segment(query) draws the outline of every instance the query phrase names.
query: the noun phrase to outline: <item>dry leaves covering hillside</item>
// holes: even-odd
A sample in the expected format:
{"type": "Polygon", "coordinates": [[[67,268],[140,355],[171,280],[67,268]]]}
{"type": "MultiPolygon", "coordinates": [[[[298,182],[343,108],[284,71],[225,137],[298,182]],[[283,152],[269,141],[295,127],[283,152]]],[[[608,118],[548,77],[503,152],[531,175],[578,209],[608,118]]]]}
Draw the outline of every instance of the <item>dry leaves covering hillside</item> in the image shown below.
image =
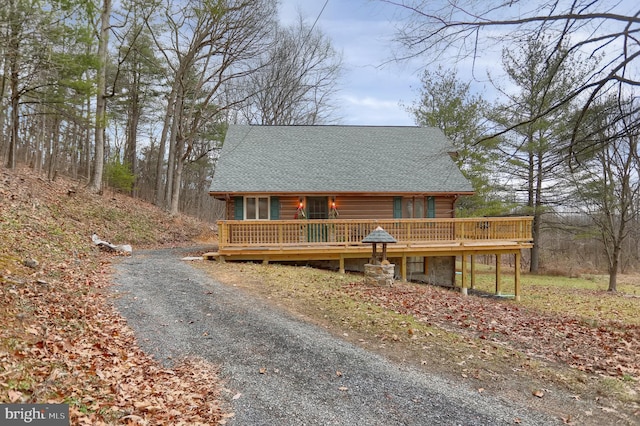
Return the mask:
{"type": "Polygon", "coordinates": [[[345,288],[346,292],[359,300],[365,300],[389,310],[412,316],[423,323],[490,342],[503,347],[513,347],[528,356],[567,365],[587,373],[613,377],[634,383],[640,375],[640,326],[616,321],[602,321],[595,325],[586,323],[570,313],[560,314],[536,312],[516,304],[484,299],[479,297],[463,297],[459,294],[428,286],[397,285],[393,288],[375,288],[354,283],[345,288]]]}
{"type": "Polygon", "coordinates": [[[91,245],[92,232],[115,244],[131,244],[135,247],[186,243],[201,235],[207,226],[185,217],[172,218],[158,209],[117,194],[93,195],[85,192],[81,183],[60,179],[51,183],[24,170],[16,172],[0,169],[0,403],[66,403],[70,404],[71,424],[213,424],[223,421],[224,417],[217,402],[218,388],[215,368],[200,359],[187,359],[173,369],[165,369],[138,348],[132,332],[110,303],[107,290],[109,266],[112,256],[91,245]]]}

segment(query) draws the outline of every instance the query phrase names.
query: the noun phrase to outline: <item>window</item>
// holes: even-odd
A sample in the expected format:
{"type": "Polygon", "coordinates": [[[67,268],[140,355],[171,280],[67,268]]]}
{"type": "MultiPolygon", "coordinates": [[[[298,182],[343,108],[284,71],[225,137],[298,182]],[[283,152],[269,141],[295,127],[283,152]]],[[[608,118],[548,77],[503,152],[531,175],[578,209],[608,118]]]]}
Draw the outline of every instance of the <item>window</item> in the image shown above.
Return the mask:
{"type": "Polygon", "coordinates": [[[424,204],[424,199],[420,197],[419,197],[415,199],[414,210],[414,217],[419,218],[423,218],[425,217],[424,204]]]}
{"type": "Polygon", "coordinates": [[[403,207],[402,216],[404,218],[435,218],[435,201],[434,197],[429,196],[427,197],[407,197],[403,198],[402,207],[403,207]]]}
{"type": "Polygon", "coordinates": [[[245,208],[244,208],[246,220],[269,220],[270,201],[269,197],[245,197],[245,208]]]}
{"type": "Polygon", "coordinates": [[[328,197],[307,197],[306,201],[307,207],[307,214],[309,219],[328,219],[329,210],[328,197]]]}
{"type": "Polygon", "coordinates": [[[405,198],[404,209],[403,214],[403,218],[413,218],[415,217],[414,212],[413,206],[414,206],[413,202],[413,198],[405,198]]]}

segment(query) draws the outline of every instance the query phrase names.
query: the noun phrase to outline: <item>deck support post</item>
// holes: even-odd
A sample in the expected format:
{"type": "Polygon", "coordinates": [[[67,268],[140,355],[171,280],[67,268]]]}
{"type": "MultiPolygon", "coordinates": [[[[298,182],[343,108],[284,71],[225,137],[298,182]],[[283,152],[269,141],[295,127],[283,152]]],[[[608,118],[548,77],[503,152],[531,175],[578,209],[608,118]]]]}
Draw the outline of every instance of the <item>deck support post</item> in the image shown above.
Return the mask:
{"type": "Polygon", "coordinates": [[[521,300],[520,293],[520,289],[521,285],[520,280],[520,270],[521,256],[521,252],[516,250],[515,255],[514,275],[515,285],[515,300],[519,302],[521,300]]]}
{"type": "Polygon", "coordinates": [[[475,288],[476,279],[475,268],[475,255],[471,255],[470,257],[471,261],[470,266],[471,270],[470,271],[470,275],[471,279],[470,288],[473,289],[475,288]]]}
{"type": "Polygon", "coordinates": [[[497,296],[501,296],[502,289],[501,288],[501,254],[496,254],[495,257],[496,261],[495,278],[495,293],[497,296]]]}
{"type": "Polygon", "coordinates": [[[339,261],[339,273],[341,274],[345,274],[345,259],[343,254],[340,254],[339,261]]]}
{"type": "Polygon", "coordinates": [[[266,256],[265,259],[264,257],[262,263],[263,265],[267,265],[269,264],[269,260],[266,256]]]}
{"type": "Polygon", "coordinates": [[[218,258],[219,263],[226,263],[225,258],[225,256],[220,255],[218,258]]]}
{"type": "Polygon", "coordinates": [[[401,277],[403,281],[407,281],[407,258],[406,254],[403,253],[401,263],[401,277]]]}
{"type": "Polygon", "coordinates": [[[467,271],[467,261],[466,257],[468,257],[463,253],[461,256],[461,278],[462,284],[461,293],[466,296],[468,293],[468,288],[467,280],[468,282],[467,271]]]}

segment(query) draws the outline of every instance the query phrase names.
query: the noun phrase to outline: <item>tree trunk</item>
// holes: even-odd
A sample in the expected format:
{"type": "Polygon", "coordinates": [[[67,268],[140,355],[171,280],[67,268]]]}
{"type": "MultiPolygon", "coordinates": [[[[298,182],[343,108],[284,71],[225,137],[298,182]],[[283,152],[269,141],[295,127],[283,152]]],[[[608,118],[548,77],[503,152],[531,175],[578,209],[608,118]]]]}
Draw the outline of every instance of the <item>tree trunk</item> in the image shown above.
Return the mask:
{"type": "MultiPolygon", "coordinates": [[[[141,113],[139,103],[139,96],[137,92],[133,92],[131,100],[131,106],[129,114],[127,133],[127,139],[125,153],[125,161],[128,165],[129,169],[133,176],[137,176],[137,131],[141,113]]],[[[137,188],[137,182],[134,182],[131,191],[131,196],[136,197],[138,191],[137,188]]]]}
{"type": "Polygon", "coordinates": [[[9,142],[7,160],[6,165],[8,169],[15,169],[16,147],[18,139],[19,115],[18,75],[17,68],[14,74],[12,63],[11,81],[10,83],[12,92],[11,101],[11,132],[9,142]]]}
{"type": "Polygon", "coordinates": [[[38,175],[42,171],[43,163],[44,150],[45,120],[43,116],[39,121],[38,130],[36,133],[36,149],[35,160],[33,165],[33,169],[38,175]]]}
{"type": "Polygon", "coordinates": [[[533,219],[532,230],[533,246],[530,251],[530,273],[538,273],[539,265],[539,255],[540,249],[539,245],[540,225],[540,219],[539,214],[535,213],[533,219]]]}
{"type": "Polygon", "coordinates": [[[15,0],[10,3],[10,25],[11,29],[9,47],[10,88],[11,96],[11,128],[6,165],[10,170],[15,168],[16,151],[18,139],[19,117],[19,99],[20,97],[18,88],[19,84],[19,68],[18,63],[20,43],[19,37],[20,25],[16,9],[17,6],[15,0]]]}
{"type": "Polygon", "coordinates": [[[609,267],[609,278],[608,291],[613,292],[617,292],[617,281],[618,267],[620,255],[620,248],[615,246],[614,251],[614,255],[611,263],[609,267]]]}
{"type": "Polygon", "coordinates": [[[140,116],[139,104],[137,99],[138,97],[136,93],[131,100],[132,104],[129,113],[127,132],[127,139],[125,153],[125,162],[127,163],[132,174],[136,174],[137,170],[137,132],[140,116]]]}
{"type": "Polygon", "coordinates": [[[154,204],[160,208],[163,204],[164,200],[163,181],[164,157],[166,148],[167,138],[174,114],[175,108],[174,104],[176,92],[174,85],[167,101],[167,109],[164,120],[162,132],[159,144],[158,155],[156,166],[156,176],[154,200],[154,204]]]}
{"type": "Polygon", "coordinates": [[[7,76],[10,74],[8,61],[3,61],[4,65],[0,79],[0,130],[0,151],[0,160],[4,156],[5,152],[7,138],[4,132],[6,118],[7,108],[5,108],[5,101],[7,85],[7,76]]]}
{"type": "Polygon", "coordinates": [[[193,148],[193,144],[192,140],[185,141],[181,134],[179,140],[179,144],[176,148],[176,158],[177,162],[176,166],[176,170],[174,178],[170,209],[170,215],[176,215],[179,213],[179,206],[182,177],[185,163],[191,154],[193,148]]]}
{"type": "MultiPolygon", "coordinates": [[[[133,58],[133,69],[131,77],[132,81],[129,90],[129,98],[130,100],[127,124],[127,133],[125,149],[125,161],[128,165],[130,172],[136,177],[138,171],[137,158],[137,134],[142,108],[140,102],[140,76],[138,55],[134,51],[133,58]]],[[[131,195],[135,197],[137,192],[137,182],[134,182],[131,195]]]]}
{"type": "Polygon", "coordinates": [[[544,156],[543,152],[538,152],[536,156],[534,157],[536,166],[535,187],[532,201],[534,210],[533,211],[533,228],[532,230],[533,246],[531,250],[531,254],[530,273],[538,273],[539,269],[540,238],[541,232],[542,212],[542,198],[543,156],[544,156]]]}
{"type": "Polygon", "coordinates": [[[55,180],[57,172],[57,164],[59,148],[60,141],[59,140],[60,131],[59,118],[53,119],[53,127],[51,130],[51,151],[49,164],[48,171],[48,179],[51,181],[55,180]]]}
{"type": "Polygon", "coordinates": [[[88,123],[90,122],[91,101],[90,97],[86,97],[86,108],[82,113],[86,112],[85,126],[83,139],[84,143],[83,149],[84,157],[83,162],[84,166],[83,169],[85,174],[84,175],[87,183],[90,183],[90,178],[92,174],[91,159],[91,127],[88,123]]]}
{"type": "Polygon", "coordinates": [[[183,104],[184,100],[183,95],[183,90],[180,86],[176,95],[176,100],[173,113],[173,118],[169,142],[169,152],[167,166],[167,172],[165,192],[165,206],[169,211],[171,208],[171,200],[173,192],[172,187],[174,183],[174,174],[179,157],[179,154],[176,154],[176,150],[178,145],[178,141],[182,138],[178,133],[181,132],[181,126],[180,121],[182,120],[183,104]]]}
{"type": "Polygon", "coordinates": [[[73,179],[77,179],[78,175],[78,166],[80,162],[80,157],[79,153],[81,152],[80,147],[80,139],[79,135],[80,131],[78,121],[73,122],[71,137],[71,156],[71,175],[73,179]]]}
{"type": "MultiPolygon", "coordinates": [[[[170,202],[170,207],[169,211],[171,215],[177,215],[179,211],[179,203],[181,184],[182,176],[184,165],[184,157],[181,155],[182,147],[178,145],[177,149],[181,152],[176,153],[176,168],[172,185],[172,192],[170,202]]],[[[183,143],[181,140],[180,142],[181,146],[183,143]]]]}
{"type": "Polygon", "coordinates": [[[101,18],[100,37],[98,41],[98,60],[99,64],[97,76],[96,110],[95,117],[95,152],[93,172],[89,188],[93,192],[100,193],[102,189],[102,183],[104,163],[104,158],[106,118],[106,71],[108,56],[108,39],[110,27],[111,0],[104,0],[101,18]]]}
{"type": "MultiPolygon", "coordinates": [[[[531,260],[530,265],[530,272],[535,272],[537,270],[539,259],[539,251],[538,246],[536,243],[538,239],[538,235],[537,230],[539,230],[538,219],[536,210],[534,182],[535,178],[534,169],[535,171],[535,158],[533,152],[529,150],[528,154],[527,187],[527,206],[533,216],[532,232],[533,246],[530,251],[531,260]]],[[[531,147],[534,140],[533,134],[529,133],[527,136],[527,146],[531,147]]]]}

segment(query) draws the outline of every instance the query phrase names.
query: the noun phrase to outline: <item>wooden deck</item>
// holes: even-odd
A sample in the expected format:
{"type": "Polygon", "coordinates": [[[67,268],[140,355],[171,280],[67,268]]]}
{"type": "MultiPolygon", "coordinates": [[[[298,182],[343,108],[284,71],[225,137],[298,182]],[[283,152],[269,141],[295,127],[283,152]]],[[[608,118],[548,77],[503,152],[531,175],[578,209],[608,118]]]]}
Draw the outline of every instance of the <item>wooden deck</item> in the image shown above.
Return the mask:
{"type": "MultiPolygon", "coordinates": [[[[466,259],[471,256],[471,274],[473,281],[473,260],[476,255],[514,255],[519,265],[521,249],[532,248],[531,217],[509,217],[505,218],[409,219],[369,220],[290,220],[260,221],[218,221],[219,246],[218,252],[206,253],[205,258],[222,260],[287,261],[307,261],[330,260],[338,261],[340,272],[345,273],[345,259],[369,259],[372,251],[371,244],[364,244],[360,241],[379,225],[399,242],[387,245],[387,257],[399,260],[400,274],[404,281],[407,277],[407,258],[413,257],[460,256],[463,262],[462,275],[462,287],[465,294],[468,283],[466,259]]],[[[519,298],[519,278],[517,281],[515,298],[519,298]]],[[[499,277],[496,275],[496,292],[499,293],[499,277]]]]}

